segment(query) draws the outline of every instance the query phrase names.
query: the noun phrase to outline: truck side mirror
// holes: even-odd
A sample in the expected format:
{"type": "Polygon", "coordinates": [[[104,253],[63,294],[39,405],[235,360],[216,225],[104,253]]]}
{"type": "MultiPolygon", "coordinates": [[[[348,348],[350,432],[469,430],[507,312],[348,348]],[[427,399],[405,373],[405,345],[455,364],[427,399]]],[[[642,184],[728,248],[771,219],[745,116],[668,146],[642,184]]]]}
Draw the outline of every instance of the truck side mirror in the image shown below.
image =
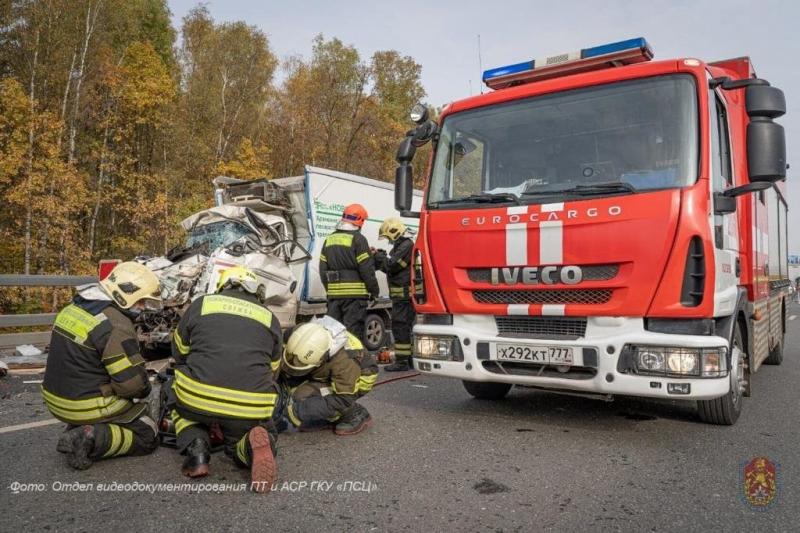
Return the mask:
{"type": "Polygon", "coordinates": [[[750,118],[750,122],[747,127],[747,148],[749,181],[754,182],[774,182],[786,178],[786,149],[785,132],[783,126],[773,122],[773,119],[782,116],[786,111],[785,95],[781,90],[766,84],[747,85],[745,94],[746,102],[746,110],[750,118]]]}
{"type": "Polygon", "coordinates": [[[413,190],[413,167],[407,162],[403,162],[396,168],[395,179],[395,208],[403,214],[410,212],[412,208],[413,190]]]}
{"type": "Polygon", "coordinates": [[[736,198],[742,195],[767,189],[772,187],[772,182],[762,181],[760,182],[752,182],[741,186],[728,189],[714,194],[714,207],[716,215],[722,215],[734,213],[737,207],[736,198]]]}
{"type": "Polygon", "coordinates": [[[410,163],[414,158],[416,151],[416,147],[414,143],[414,137],[411,135],[407,135],[399,145],[396,155],[396,161],[402,165],[410,163]]]}

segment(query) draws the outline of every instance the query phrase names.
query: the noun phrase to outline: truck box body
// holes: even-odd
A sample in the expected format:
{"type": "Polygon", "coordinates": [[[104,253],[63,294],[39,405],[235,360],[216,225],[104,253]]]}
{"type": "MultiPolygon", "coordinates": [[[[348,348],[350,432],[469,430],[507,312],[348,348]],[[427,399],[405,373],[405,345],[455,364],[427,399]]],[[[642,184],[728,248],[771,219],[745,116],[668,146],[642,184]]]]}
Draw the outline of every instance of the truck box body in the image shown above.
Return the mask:
{"type": "Polygon", "coordinates": [[[720,213],[723,191],[748,184],[748,130],[751,120],[745,107],[745,88],[729,88],[721,82],[756,78],[748,58],[708,64],[692,58],[585,69],[519,82],[513,65],[500,73],[517,84],[447,105],[439,117],[439,140],[431,162],[416,248],[415,307],[421,317],[415,329],[415,367],[423,372],[480,383],[505,383],[598,394],[708,400],[728,395],[736,372],[754,372],[782,344],[788,284],[785,183],[737,197],[734,212],[720,213]],[[731,344],[731,323],[742,325],[744,368],[731,344]],[[637,365],[650,356],[669,360],[660,372],[649,372],[637,365]],[[726,358],[716,373],[708,371],[717,356],[726,358]],[[674,368],[694,360],[700,369],[674,368]]]}
{"type": "MultiPolygon", "coordinates": [[[[292,191],[293,201],[305,218],[305,226],[299,225],[298,241],[309,250],[312,260],[302,265],[294,265],[293,270],[299,282],[297,294],[301,305],[301,314],[311,314],[323,312],[326,295],[324,287],[319,276],[318,262],[325,239],[336,227],[345,206],[351,203],[361,203],[366,209],[369,216],[362,229],[362,233],[373,247],[386,249],[390,243],[378,240],[378,231],[383,219],[399,215],[394,208],[394,190],[390,183],[350,174],[306,165],[304,176],[276,179],[272,181],[292,191]]],[[[388,301],[388,287],[385,274],[378,272],[378,279],[381,291],[381,299],[388,301]]],[[[404,222],[415,233],[418,228],[419,220],[404,218],[404,222]]],[[[422,192],[417,192],[415,196],[417,208],[421,205],[422,192]]]]}

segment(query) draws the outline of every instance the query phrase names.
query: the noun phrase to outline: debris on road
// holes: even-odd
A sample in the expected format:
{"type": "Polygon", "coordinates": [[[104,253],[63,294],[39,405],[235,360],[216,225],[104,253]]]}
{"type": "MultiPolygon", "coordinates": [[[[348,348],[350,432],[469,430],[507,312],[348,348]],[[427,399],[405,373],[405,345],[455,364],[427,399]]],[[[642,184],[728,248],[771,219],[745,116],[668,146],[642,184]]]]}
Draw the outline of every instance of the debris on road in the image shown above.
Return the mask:
{"type": "Polygon", "coordinates": [[[46,354],[40,353],[41,354],[30,356],[9,356],[0,358],[0,363],[4,363],[9,370],[24,369],[42,369],[45,367],[47,358],[46,354]]]}
{"type": "Polygon", "coordinates": [[[14,353],[15,356],[27,356],[31,357],[41,355],[43,354],[43,351],[36,347],[30,344],[26,344],[17,346],[14,353]]]}
{"type": "Polygon", "coordinates": [[[0,377],[3,377],[7,375],[9,369],[8,365],[4,362],[0,360],[0,377]]]}

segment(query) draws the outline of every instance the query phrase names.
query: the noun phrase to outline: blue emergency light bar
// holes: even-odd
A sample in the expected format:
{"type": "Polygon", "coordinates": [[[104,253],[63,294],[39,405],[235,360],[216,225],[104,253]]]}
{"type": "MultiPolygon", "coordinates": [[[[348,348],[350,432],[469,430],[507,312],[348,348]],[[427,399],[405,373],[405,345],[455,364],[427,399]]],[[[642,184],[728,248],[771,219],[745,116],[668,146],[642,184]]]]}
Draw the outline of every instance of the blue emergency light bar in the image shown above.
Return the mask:
{"type": "Polygon", "coordinates": [[[650,46],[644,38],[641,37],[584,49],[579,51],[542,58],[483,71],[483,80],[486,85],[494,90],[518,84],[580,72],[605,68],[612,66],[632,64],[648,61],[653,58],[653,52],[650,46]]]}

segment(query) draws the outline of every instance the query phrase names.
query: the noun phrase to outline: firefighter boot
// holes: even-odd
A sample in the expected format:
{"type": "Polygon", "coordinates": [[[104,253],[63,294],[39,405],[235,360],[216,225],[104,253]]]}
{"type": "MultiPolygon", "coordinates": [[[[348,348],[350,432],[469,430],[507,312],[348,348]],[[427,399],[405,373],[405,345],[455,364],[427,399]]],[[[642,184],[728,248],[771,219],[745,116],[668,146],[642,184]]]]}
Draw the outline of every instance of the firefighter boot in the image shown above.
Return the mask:
{"type": "Polygon", "coordinates": [[[251,489],[257,492],[262,493],[269,492],[276,478],[277,472],[274,453],[269,433],[263,426],[256,426],[249,431],[247,437],[247,441],[249,445],[251,454],[251,489]]]}
{"type": "Polygon", "coordinates": [[[394,364],[387,366],[384,370],[388,372],[399,372],[408,371],[414,369],[410,365],[408,357],[403,358],[399,357],[396,357],[396,361],[394,364]]]}
{"type": "Polygon", "coordinates": [[[69,430],[63,433],[59,439],[57,446],[57,451],[67,454],[67,460],[69,465],[73,468],[79,470],[87,470],[92,464],[92,460],[89,456],[94,448],[95,438],[94,427],[89,425],[86,425],[69,430]]]}
{"type": "Polygon", "coordinates": [[[365,407],[358,403],[355,403],[352,408],[345,413],[337,424],[334,430],[335,434],[341,436],[352,435],[359,433],[370,426],[372,422],[371,416],[365,407]]]}
{"type": "Polygon", "coordinates": [[[209,465],[211,457],[211,451],[208,442],[204,439],[200,438],[196,438],[186,447],[185,454],[187,455],[182,467],[182,473],[187,476],[193,478],[206,476],[209,472],[209,465]]]}

